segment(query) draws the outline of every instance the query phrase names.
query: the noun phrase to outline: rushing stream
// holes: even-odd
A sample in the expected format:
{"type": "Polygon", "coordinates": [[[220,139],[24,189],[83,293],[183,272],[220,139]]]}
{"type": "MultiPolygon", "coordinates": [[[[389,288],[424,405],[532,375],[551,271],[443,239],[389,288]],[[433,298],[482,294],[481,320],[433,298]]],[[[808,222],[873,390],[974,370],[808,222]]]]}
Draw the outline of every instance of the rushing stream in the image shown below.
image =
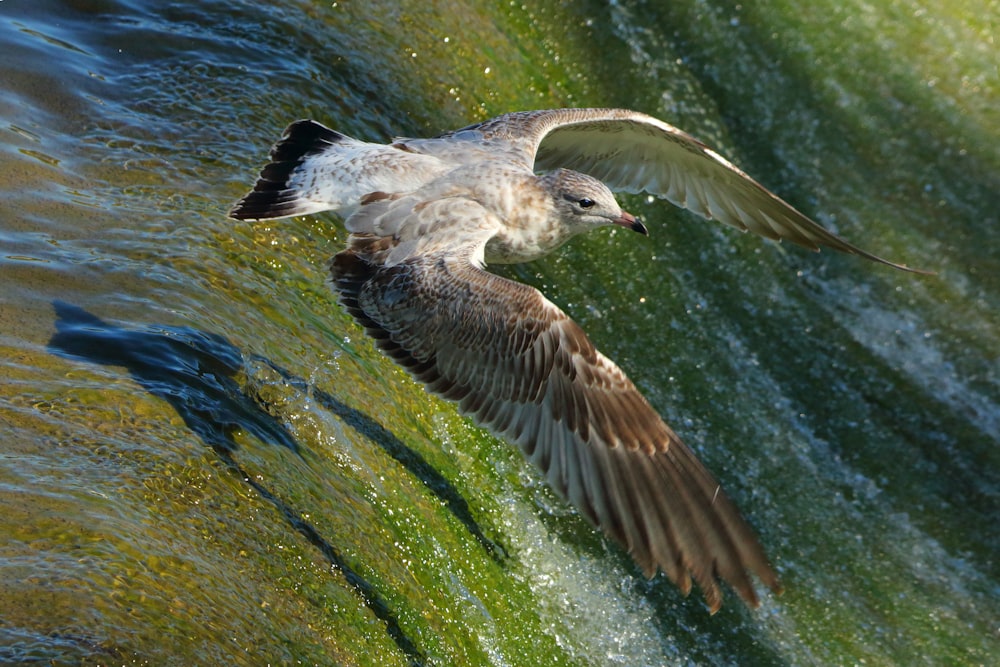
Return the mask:
{"type": "Polygon", "coordinates": [[[1000,1],[859,0],[482,2],[4,0],[0,2],[0,513],[0,664],[75,665],[988,665],[1000,660],[1000,46],[1000,1]],[[347,232],[333,215],[252,224],[226,218],[287,122],[309,116],[363,140],[432,135],[507,111],[562,106],[627,106],[659,117],[700,137],[816,220],[876,255],[938,272],[922,277],[831,252],[816,254],[745,235],[642,197],[622,198],[650,227],[651,238],[606,230],[575,240],[547,261],[501,271],[538,287],[575,318],[710,467],[757,530],[787,589],[749,611],[730,590],[721,613],[710,616],[697,591],[685,599],[662,575],[648,582],[626,554],[553,494],[517,450],[474,427],[378,353],[325,286],[326,260],[342,247],[347,232]]]}

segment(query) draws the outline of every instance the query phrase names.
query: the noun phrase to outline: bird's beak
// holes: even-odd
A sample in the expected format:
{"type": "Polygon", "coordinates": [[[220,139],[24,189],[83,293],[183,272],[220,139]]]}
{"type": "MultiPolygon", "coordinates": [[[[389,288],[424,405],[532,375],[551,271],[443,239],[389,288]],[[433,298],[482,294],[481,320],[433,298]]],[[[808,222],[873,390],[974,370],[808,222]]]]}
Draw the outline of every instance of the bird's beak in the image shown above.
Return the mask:
{"type": "Polygon", "coordinates": [[[622,211],[620,216],[612,221],[615,224],[628,228],[645,236],[648,236],[648,231],[644,224],[637,218],[628,212],[622,211]]]}

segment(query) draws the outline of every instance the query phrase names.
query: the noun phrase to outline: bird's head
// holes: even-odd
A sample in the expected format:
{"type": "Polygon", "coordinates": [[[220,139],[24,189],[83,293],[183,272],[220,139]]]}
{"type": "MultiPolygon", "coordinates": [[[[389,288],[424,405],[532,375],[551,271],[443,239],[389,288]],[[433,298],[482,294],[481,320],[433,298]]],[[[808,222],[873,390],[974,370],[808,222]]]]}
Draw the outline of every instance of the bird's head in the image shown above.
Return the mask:
{"type": "Polygon", "coordinates": [[[559,169],[542,176],[542,183],[552,195],[556,211],[561,221],[576,233],[599,227],[613,224],[625,227],[648,236],[648,231],[641,221],[631,214],[622,210],[609,188],[597,179],[582,173],[566,169],[559,169]]]}

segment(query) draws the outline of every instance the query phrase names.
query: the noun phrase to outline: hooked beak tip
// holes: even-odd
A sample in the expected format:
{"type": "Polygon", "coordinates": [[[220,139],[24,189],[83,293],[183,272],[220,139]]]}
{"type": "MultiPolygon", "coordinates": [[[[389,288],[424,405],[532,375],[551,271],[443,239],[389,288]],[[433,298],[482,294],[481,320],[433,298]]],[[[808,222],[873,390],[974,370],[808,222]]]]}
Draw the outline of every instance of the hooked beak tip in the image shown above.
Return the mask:
{"type": "Polygon", "coordinates": [[[645,236],[648,236],[648,230],[641,220],[626,211],[622,211],[621,216],[614,221],[617,224],[628,228],[645,236]]]}

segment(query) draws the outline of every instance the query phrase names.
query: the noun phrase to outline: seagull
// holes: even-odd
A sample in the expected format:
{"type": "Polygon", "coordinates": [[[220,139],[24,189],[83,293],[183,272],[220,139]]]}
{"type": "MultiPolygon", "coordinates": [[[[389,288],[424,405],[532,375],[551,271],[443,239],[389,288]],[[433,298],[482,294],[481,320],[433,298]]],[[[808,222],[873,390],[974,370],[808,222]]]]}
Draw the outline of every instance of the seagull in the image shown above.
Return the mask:
{"type": "Polygon", "coordinates": [[[519,447],[558,493],[628,551],[647,578],[661,571],[687,595],[696,582],[712,614],[721,607],[723,580],[751,607],[760,606],[753,576],[777,594],[783,588],[754,531],[706,467],[663,420],[619,367],[597,350],[579,325],[533,287],[488,272],[485,266],[539,260],[578,234],[614,224],[647,235],[646,225],[618,205],[612,190],[650,193],[701,216],[775,240],[787,240],[815,251],[824,246],[905,270],[921,272],[867,253],[817,224],[694,137],[654,117],[625,109],[557,109],[510,113],[430,139],[397,138],[388,144],[362,142],[307,119],[290,124],[274,147],[253,188],[229,211],[232,219],[265,220],[333,211],[343,217],[350,238],[330,264],[331,280],[345,308],[383,351],[434,393],[452,401],[475,422],[519,447]]]}

